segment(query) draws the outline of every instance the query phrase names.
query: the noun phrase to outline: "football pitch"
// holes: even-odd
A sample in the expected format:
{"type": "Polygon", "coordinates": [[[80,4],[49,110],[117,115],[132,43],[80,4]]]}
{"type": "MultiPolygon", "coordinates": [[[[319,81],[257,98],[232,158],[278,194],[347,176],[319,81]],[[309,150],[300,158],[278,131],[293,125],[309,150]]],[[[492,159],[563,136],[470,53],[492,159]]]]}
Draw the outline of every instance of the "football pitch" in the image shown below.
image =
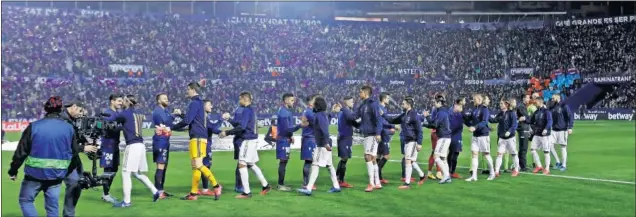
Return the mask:
{"type": "MultiPolygon", "coordinates": [[[[84,190],[76,211],[78,216],[298,216],[635,216],[635,122],[605,121],[577,121],[570,139],[568,149],[568,170],[564,172],[553,170],[550,176],[523,173],[518,177],[512,177],[507,173],[492,181],[486,181],[486,175],[479,175],[479,181],[471,183],[455,178],[451,184],[441,185],[432,180],[408,190],[400,190],[400,157],[399,137],[395,136],[391,146],[393,160],[384,167],[384,177],[391,182],[382,189],[369,193],[363,192],[368,180],[360,146],[354,146],[353,151],[354,158],[349,161],[346,180],[355,187],[336,194],[325,193],[332,186],[327,169],[321,169],[316,190],[310,198],[294,192],[281,192],[274,190],[265,196],[258,195],[260,184],[254,175],[250,172],[251,185],[254,196],[250,199],[235,199],[233,190],[235,162],[231,152],[214,152],[212,170],[225,189],[219,201],[215,201],[210,197],[199,197],[199,201],[184,201],[177,199],[190,190],[191,170],[187,152],[173,152],[167,174],[165,190],[177,196],[153,203],[151,194],[140,182],[133,179],[132,207],[123,209],[115,208],[101,200],[102,190],[84,190]]],[[[13,153],[4,151],[2,155],[2,216],[22,216],[17,200],[23,173],[22,167],[15,182],[8,179],[6,174],[13,153]]],[[[260,166],[272,188],[276,188],[278,163],[273,151],[260,151],[260,166]]],[[[295,189],[302,184],[302,163],[297,152],[293,152],[287,170],[286,183],[295,189]]],[[[470,134],[467,130],[464,134],[464,151],[460,154],[458,173],[466,178],[470,161],[470,134]]],[[[431,149],[430,144],[429,130],[425,130],[424,147],[418,158],[424,170],[431,149]]],[[[120,200],[122,195],[121,177],[118,173],[110,193],[120,200]]],[[[43,196],[39,196],[35,203],[39,214],[44,215],[43,196]]],[[[150,170],[148,176],[153,180],[155,166],[149,161],[150,170]]],[[[6,134],[9,140],[16,141],[20,134],[6,134]]],[[[90,169],[90,162],[85,161],[84,167],[90,169]]],[[[260,128],[260,133],[265,133],[267,128],[260,128]]],[[[492,132],[492,144],[497,140],[492,132]]],[[[330,131],[335,134],[337,130],[333,126],[330,131]]],[[[152,131],[146,130],[145,135],[151,135],[152,131]]],[[[60,213],[62,209],[62,200],[60,200],[60,213]]],[[[334,165],[338,161],[334,155],[334,165]]],[[[532,157],[528,154],[529,162],[532,157]]]]}

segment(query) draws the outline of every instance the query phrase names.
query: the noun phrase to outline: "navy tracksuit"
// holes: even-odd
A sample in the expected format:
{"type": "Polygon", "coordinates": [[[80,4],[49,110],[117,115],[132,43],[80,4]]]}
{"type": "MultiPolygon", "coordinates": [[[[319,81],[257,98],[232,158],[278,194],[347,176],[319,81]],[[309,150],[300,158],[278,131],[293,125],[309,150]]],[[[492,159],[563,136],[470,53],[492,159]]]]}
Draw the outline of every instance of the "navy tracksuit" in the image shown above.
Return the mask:
{"type": "MultiPolygon", "coordinates": [[[[153,154],[153,162],[163,164],[167,164],[169,156],[169,151],[170,143],[169,145],[170,136],[158,135],[154,134],[152,138],[153,154]]],[[[169,112],[167,108],[163,108],[160,106],[156,106],[152,113],[153,125],[158,126],[162,124],[172,129],[174,120],[173,115],[169,112]]]]}
{"type": "Polygon", "coordinates": [[[307,126],[302,128],[301,146],[301,150],[300,159],[302,160],[309,161],[313,160],[313,151],[316,146],[316,142],[314,134],[313,125],[315,117],[314,113],[313,108],[309,107],[303,112],[303,116],[304,116],[310,124],[307,126]]]}
{"type": "Polygon", "coordinates": [[[497,123],[497,135],[499,139],[507,139],[514,138],[518,125],[516,111],[511,110],[504,111],[502,111],[496,115],[497,116],[490,121],[493,123],[497,123]],[[506,132],[507,132],[511,133],[507,136],[506,137],[506,132]]]}
{"type": "Polygon", "coordinates": [[[300,126],[294,124],[294,119],[291,111],[287,107],[283,106],[279,108],[277,115],[277,138],[273,138],[276,140],[276,158],[280,160],[288,160],[289,158],[290,149],[293,133],[300,129],[300,126]]]}
{"type": "Polygon", "coordinates": [[[430,115],[427,119],[428,124],[424,125],[428,128],[436,130],[436,134],[438,138],[451,138],[452,133],[450,123],[450,115],[448,109],[443,107],[441,107],[436,109],[436,111],[434,115],[430,115]]]}
{"type": "MultiPolygon", "coordinates": [[[[391,139],[393,135],[390,130],[395,128],[396,127],[392,124],[388,123],[388,121],[382,117],[382,126],[381,139],[380,143],[378,147],[378,153],[377,151],[378,156],[389,155],[390,153],[390,145],[391,139]]],[[[380,105],[380,108],[383,113],[387,115],[388,111],[385,106],[380,105]]]]}
{"type": "Polygon", "coordinates": [[[565,131],[571,129],[572,129],[573,125],[574,117],[573,119],[573,114],[568,105],[562,102],[555,104],[551,110],[553,122],[552,129],[555,131],[565,131]]]}
{"type": "Polygon", "coordinates": [[[471,111],[471,117],[469,126],[477,128],[476,129],[473,133],[473,137],[476,137],[489,136],[490,130],[489,126],[488,126],[490,115],[490,113],[487,107],[483,105],[479,105],[479,106],[471,111]]]}
{"type": "Polygon", "coordinates": [[[351,158],[352,156],[351,148],[352,144],[352,138],[354,129],[352,128],[359,126],[355,119],[351,119],[350,117],[353,117],[350,110],[344,110],[344,109],[338,113],[338,137],[337,141],[338,151],[338,156],[342,158],[351,158]]]}
{"type": "Polygon", "coordinates": [[[550,136],[551,134],[553,123],[552,115],[550,111],[545,106],[541,106],[535,113],[533,113],[531,120],[529,120],[533,130],[533,135],[538,136],[550,136]],[[542,134],[543,130],[547,131],[546,135],[542,134]]]}
{"type": "MultiPolygon", "coordinates": [[[[356,111],[349,113],[353,116],[347,118],[350,119],[361,119],[359,128],[361,133],[364,137],[381,135],[383,127],[382,121],[382,117],[380,114],[380,105],[372,99],[368,98],[363,100],[359,107],[358,107],[356,111]]],[[[348,110],[350,109],[344,106],[343,110],[348,110]]]]}

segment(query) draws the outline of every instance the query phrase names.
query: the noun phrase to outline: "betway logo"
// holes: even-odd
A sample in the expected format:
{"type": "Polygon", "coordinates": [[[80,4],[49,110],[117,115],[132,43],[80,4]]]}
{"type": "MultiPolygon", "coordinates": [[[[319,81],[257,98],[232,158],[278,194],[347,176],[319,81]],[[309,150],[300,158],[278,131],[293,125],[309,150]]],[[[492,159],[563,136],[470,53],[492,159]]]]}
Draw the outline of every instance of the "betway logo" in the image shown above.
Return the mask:
{"type": "Polygon", "coordinates": [[[597,120],[598,115],[596,114],[594,114],[584,113],[582,117],[581,116],[581,115],[575,113],[574,115],[574,119],[577,120],[597,120]]]}
{"type": "Polygon", "coordinates": [[[611,120],[633,120],[633,114],[621,113],[611,114],[613,113],[608,113],[608,119],[611,120]]]}

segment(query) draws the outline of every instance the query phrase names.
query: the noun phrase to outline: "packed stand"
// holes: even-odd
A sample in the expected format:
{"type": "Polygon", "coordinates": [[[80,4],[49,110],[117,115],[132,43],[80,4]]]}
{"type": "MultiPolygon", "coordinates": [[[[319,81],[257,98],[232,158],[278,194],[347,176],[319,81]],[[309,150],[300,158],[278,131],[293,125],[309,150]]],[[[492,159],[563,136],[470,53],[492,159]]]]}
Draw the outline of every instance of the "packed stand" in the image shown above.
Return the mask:
{"type": "MultiPolygon", "coordinates": [[[[636,35],[634,23],[604,26],[586,26],[534,29],[502,29],[494,31],[475,31],[467,29],[427,29],[395,24],[340,23],[328,25],[275,25],[236,23],[221,19],[201,21],[177,19],[173,17],[161,18],[117,16],[89,17],[74,15],[56,15],[44,16],[25,13],[19,9],[2,7],[2,112],[3,118],[36,117],[41,114],[40,103],[50,95],[61,95],[66,99],[84,100],[93,114],[106,107],[108,95],[115,92],[136,94],[141,99],[142,111],[150,114],[156,93],[168,92],[174,107],[185,108],[185,84],[191,81],[203,79],[207,81],[221,79],[222,83],[208,82],[205,86],[205,97],[211,99],[218,111],[228,111],[235,108],[239,91],[251,91],[256,95],[255,107],[260,114],[276,113],[282,92],[292,92],[302,97],[315,93],[322,93],[332,103],[346,96],[357,96],[357,86],[343,83],[346,79],[365,80],[379,90],[391,92],[397,101],[407,95],[415,96],[418,105],[430,108],[432,96],[441,92],[453,99],[478,92],[489,94],[494,108],[502,97],[519,97],[527,91],[528,85],[464,85],[462,80],[504,79],[508,68],[534,67],[534,76],[548,79],[551,71],[558,68],[577,68],[582,77],[633,70],[635,59],[635,40],[630,40],[629,35],[636,35]],[[131,64],[144,66],[144,73],[112,72],[108,64],[131,64]],[[141,82],[124,84],[103,82],[103,78],[130,77],[146,80],[141,82]],[[414,80],[410,85],[389,85],[387,80],[414,80]],[[397,72],[402,69],[418,69],[419,76],[397,72]],[[58,77],[62,80],[41,82],[37,77],[58,77]],[[445,80],[443,85],[430,85],[427,80],[445,80]],[[267,67],[284,67],[283,71],[270,73],[267,67]]],[[[627,105],[615,99],[617,107],[627,105]]],[[[400,111],[397,106],[392,106],[392,112],[400,111]]],[[[300,103],[295,111],[303,111],[300,103]]]]}

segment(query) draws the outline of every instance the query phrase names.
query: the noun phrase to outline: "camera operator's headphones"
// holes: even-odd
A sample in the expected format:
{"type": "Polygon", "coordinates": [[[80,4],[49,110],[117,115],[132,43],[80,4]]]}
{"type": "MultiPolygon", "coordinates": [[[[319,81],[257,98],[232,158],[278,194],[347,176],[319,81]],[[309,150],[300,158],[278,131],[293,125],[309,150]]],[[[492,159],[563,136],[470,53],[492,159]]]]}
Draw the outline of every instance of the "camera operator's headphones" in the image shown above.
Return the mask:
{"type": "Polygon", "coordinates": [[[58,112],[58,113],[62,111],[63,106],[63,102],[61,97],[59,96],[52,96],[54,97],[50,97],[44,105],[44,110],[48,113],[53,113],[58,112]]]}

